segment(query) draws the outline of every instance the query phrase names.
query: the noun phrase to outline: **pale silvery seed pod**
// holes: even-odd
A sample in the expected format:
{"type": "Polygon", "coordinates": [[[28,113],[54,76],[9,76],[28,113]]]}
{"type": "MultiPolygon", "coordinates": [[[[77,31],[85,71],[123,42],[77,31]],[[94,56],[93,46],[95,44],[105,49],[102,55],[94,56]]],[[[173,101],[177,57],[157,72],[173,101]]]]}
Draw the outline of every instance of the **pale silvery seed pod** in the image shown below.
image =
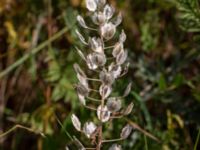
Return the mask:
{"type": "Polygon", "coordinates": [[[122,14],[120,12],[118,15],[113,22],[113,23],[116,27],[120,25],[122,21],[122,14]]]}
{"type": "Polygon", "coordinates": [[[78,118],[75,114],[72,114],[71,118],[73,125],[76,129],[77,131],[81,131],[81,124],[78,118]]]}
{"type": "Polygon", "coordinates": [[[98,119],[102,121],[103,122],[107,122],[110,118],[111,113],[108,109],[107,106],[105,106],[102,108],[101,104],[97,109],[97,113],[98,119]]]}
{"type": "Polygon", "coordinates": [[[104,48],[103,43],[103,42],[100,38],[94,37],[92,38],[90,38],[89,41],[89,45],[91,49],[95,52],[100,53],[104,53],[103,46],[104,48]]]}
{"type": "Polygon", "coordinates": [[[97,127],[96,126],[93,122],[86,122],[83,127],[83,131],[88,138],[92,137],[91,136],[95,131],[97,127]]]}
{"type": "Polygon", "coordinates": [[[85,61],[86,61],[86,59],[84,55],[81,50],[76,47],[75,47],[80,57],[85,61]]]}
{"type": "Polygon", "coordinates": [[[96,0],[86,0],[86,6],[88,10],[94,12],[97,8],[97,4],[96,0]]]}
{"type": "Polygon", "coordinates": [[[109,98],[108,99],[107,104],[106,104],[109,111],[114,112],[116,112],[120,110],[121,108],[121,100],[117,98],[113,97],[109,98]]]}
{"type": "Polygon", "coordinates": [[[69,150],[68,145],[67,147],[66,145],[65,150],[69,150]]]}
{"type": "Polygon", "coordinates": [[[101,30],[101,35],[104,39],[109,40],[112,38],[113,38],[113,37],[115,34],[116,30],[116,26],[114,25],[110,22],[111,23],[105,23],[102,27],[101,25],[100,32],[101,30]]]}
{"type": "Polygon", "coordinates": [[[119,65],[121,65],[126,61],[128,54],[127,50],[123,51],[122,51],[117,55],[116,59],[116,63],[119,65]]]}
{"type": "Polygon", "coordinates": [[[98,7],[103,7],[105,5],[106,1],[107,0],[96,0],[97,2],[98,7]]]}
{"type": "Polygon", "coordinates": [[[89,92],[90,92],[89,89],[82,84],[80,83],[79,82],[76,86],[76,91],[77,89],[78,94],[85,96],[88,96],[89,92]]]}
{"type": "Polygon", "coordinates": [[[111,19],[113,15],[115,10],[113,10],[115,9],[107,4],[104,8],[104,9],[103,13],[105,17],[107,20],[111,19]]]}
{"type": "Polygon", "coordinates": [[[88,27],[85,22],[82,16],[78,15],[77,18],[77,20],[81,27],[82,26],[84,28],[88,28],[88,27]]]}
{"type": "Polygon", "coordinates": [[[77,30],[75,31],[78,37],[83,44],[88,45],[88,44],[82,34],[77,30]]]}
{"type": "Polygon", "coordinates": [[[92,53],[87,56],[87,60],[86,61],[89,68],[89,69],[94,70],[98,68],[98,66],[104,66],[106,62],[106,58],[105,54],[101,53],[102,54],[98,53],[94,53],[96,52],[92,53]]]}
{"type": "Polygon", "coordinates": [[[112,85],[115,80],[114,76],[113,76],[112,72],[107,72],[105,69],[100,72],[99,77],[103,84],[108,85],[112,85]]]}
{"type": "Polygon", "coordinates": [[[129,83],[126,88],[124,92],[123,97],[124,97],[128,96],[131,90],[132,84],[133,83],[129,83]]]}
{"type": "Polygon", "coordinates": [[[114,144],[108,149],[111,150],[122,150],[121,147],[121,145],[115,144],[114,144]]]}
{"type": "Polygon", "coordinates": [[[104,24],[106,22],[106,18],[103,12],[95,12],[93,16],[92,15],[92,20],[95,24],[100,25],[104,24]]]}
{"type": "Polygon", "coordinates": [[[121,134],[120,133],[121,138],[126,139],[130,134],[132,130],[132,126],[130,126],[129,124],[127,125],[122,129],[121,134]]]}
{"type": "Polygon", "coordinates": [[[123,29],[122,31],[119,38],[119,42],[124,43],[126,40],[126,35],[123,29]]]}
{"type": "Polygon", "coordinates": [[[117,78],[121,75],[122,69],[123,68],[119,65],[115,65],[114,63],[111,63],[108,68],[108,71],[112,73],[114,78],[116,79],[117,78]]]}
{"type": "Polygon", "coordinates": [[[131,113],[134,106],[133,102],[132,104],[131,102],[122,112],[123,115],[129,115],[131,113]]]}
{"type": "Polygon", "coordinates": [[[100,87],[99,92],[102,98],[102,99],[106,99],[111,93],[112,91],[112,87],[109,85],[102,84],[100,87]]]}
{"type": "Polygon", "coordinates": [[[113,49],[112,53],[113,57],[115,57],[116,58],[120,53],[124,51],[124,48],[123,43],[119,42],[117,43],[116,43],[113,49]]]}

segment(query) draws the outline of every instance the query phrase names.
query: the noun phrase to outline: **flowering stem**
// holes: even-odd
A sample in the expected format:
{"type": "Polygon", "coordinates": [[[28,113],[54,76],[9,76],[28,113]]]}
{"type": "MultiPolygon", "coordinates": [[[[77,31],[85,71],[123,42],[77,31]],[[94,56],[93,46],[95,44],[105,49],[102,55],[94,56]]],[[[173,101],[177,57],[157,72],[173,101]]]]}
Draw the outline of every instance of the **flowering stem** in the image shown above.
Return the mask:
{"type": "Polygon", "coordinates": [[[102,143],[106,143],[119,141],[124,140],[123,138],[119,138],[117,139],[107,140],[103,140],[102,143]]]}

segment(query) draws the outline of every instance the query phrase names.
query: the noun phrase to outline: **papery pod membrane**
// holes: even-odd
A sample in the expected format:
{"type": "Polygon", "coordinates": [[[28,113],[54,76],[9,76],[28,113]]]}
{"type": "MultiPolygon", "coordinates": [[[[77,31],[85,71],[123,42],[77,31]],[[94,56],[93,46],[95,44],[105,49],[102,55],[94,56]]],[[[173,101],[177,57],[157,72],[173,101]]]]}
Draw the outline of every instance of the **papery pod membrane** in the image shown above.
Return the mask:
{"type": "Polygon", "coordinates": [[[123,43],[117,42],[119,43],[116,43],[112,52],[113,57],[115,57],[115,58],[121,53],[124,51],[123,43]]]}
{"type": "Polygon", "coordinates": [[[112,72],[112,74],[115,79],[119,77],[120,77],[122,70],[121,66],[117,65],[116,65],[113,63],[111,63],[108,68],[108,70],[111,74],[112,72]]]}
{"type": "Polygon", "coordinates": [[[88,27],[85,22],[82,16],[78,15],[77,18],[77,20],[80,26],[82,26],[84,28],[88,28],[88,27]]]}
{"type": "Polygon", "coordinates": [[[113,7],[107,4],[104,8],[103,14],[104,14],[107,20],[110,20],[108,19],[112,18],[113,15],[115,11],[113,7]]]}
{"type": "Polygon", "coordinates": [[[109,85],[102,84],[100,87],[99,92],[102,98],[102,99],[106,99],[111,93],[112,91],[112,87],[109,85]]]}
{"type": "Polygon", "coordinates": [[[86,6],[88,10],[94,12],[97,8],[97,1],[95,0],[86,0],[86,6]]]}
{"type": "Polygon", "coordinates": [[[108,99],[106,105],[109,111],[114,112],[116,112],[120,110],[121,108],[121,99],[113,97],[109,98],[108,99]]]}
{"type": "Polygon", "coordinates": [[[122,150],[121,145],[115,144],[114,144],[108,149],[111,150],[122,150]]]}
{"type": "Polygon", "coordinates": [[[80,94],[78,94],[79,102],[80,100],[81,104],[85,106],[86,104],[85,96],[84,96],[80,94]]]}
{"type": "Polygon", "coordinates": [[[119,42],[124,43],[126,40],[126,35],[124,31],[123,29],[119,37],[119,42]]]}
{"type": "Polygon", "coordinates": [[[74,141],[78,149],[79,150],[86,150],[86,149],[80,141],[74,136],[73,137],[74,141]]]}
{"type": "Polygon", "coordinates": [[[108,40],[112,39],[115,34],[116,30],[116,26],[114,25],[110,22],[111,23],[106,23],[102,26],[101,27],[100,29],[102,37],[107,40],[108,40]]]}
{"type": "Polygon", "coordinates": [[[77,93],[84,96],[88,96],[89,92],[90,92],[89,89],[86,88],[83,84],[79,83],[76,85],[76,87],[77,93]]]}
{"type": "Polygon", "coordinates": [[[76,47],[75,47],[77,51],[77,52],[82,59],[86,61],[86,59],[82,51],[76,47]]]}
{"type": "Polygon", "coordinates": [[[100,25],[104,24],[106,22],[106,18],[103,12],[95,12],[93,16],[92,15],[92,20],[95,24],[100,25]]]}
{"type": "Polygon", "coordinates": [[[106,58],[105,54],[101,53],[102,54],[98,53],[92,53],[87,56],[87,60],[86,61],[89,68],[89,69],[94,70],[98,68],[100,66],[104,66],[106,62],[106,58]]]}
{"type": "Polygon", "coordinates": [[[124,92],[123,97],[124,97],[128,96],[130,92],[132,87],[132,83],[129,83],[126,88],[124,92]]]}
{"type": "Polygon", "coordinates": [[[122,21],[122,14],[120,12],[118,15],[113,22],[113,23],[116,27],[120,25],[122,21]]]}
{"type": "Polygon", "coordinates": [[[87,77],[83,71],[78,64],[75,63],[74,65],[74,69],[77,74],[77,77],[82,85],[83,85],[88,89],[89,86],[88,85],[87,77]]]}
{"type": "Polygon", "coordinates": [[[97,109],[97,115],[98,119],[102,121],[103,122],[107,122],[110,118],[111,113],[108,109],[107,106],[105,106],[102,108],[101,104],[97,109]]]}
{"type": "Polygon", "coordinates": [[[103,48],[103,42],[100,38],[94,37],[92,38],[90,38],[89,41],[89,45],[91,49],[95,52],[100,53],[104,53],[103,48]]]}
{"type": "Polygon", "coordinates": [[[83,127],[83,131],[85,135],[89,138],[91,137],[91,136],[95,131],[97,127],[96,126],[93,122],[86,122],[83,127]]]}
{"type": "Polygon", "coordinates": [[[132,130],[132,126],[130,126],[129,124],[125,126],[122,130],[120,136],[122,139],[126,139],[130,134],[132,130]]]}
{"type": "Polygon", "coordinates": [[[121,52],[117,55],[116,59],[116,63],[119,65],[121,65],[126,61],[128,54],[127,50],[121,52]]]}
{"type": "Polygon", "coordinates": [[[77,131],[81,131],[81,124],[78,118],[75,114],[72,114],[71,118],[73,125],[76,129],[77,131]]]}
{"type": "Polygon", "coordinates": [[[127,108],[122,111],[122,114],[127,115],[129,115],[131,113],[134,106],[133,102],[132,104],[131,102],[127,107],[127,108]]]}
{"type": "Polygon", "coordinates": [[[83,44],[88,45],[88,44],[82,34],[77,30],[75,31],[78,37],[83,44]]]}
{"type": "Polygon", "coordinates": [[[112,72],[107,72],[105,69],[100,72],[99,77],[103,84],[108,85],[112,85],[113,84],[115,80],[113,75],[112,72]]]}
{"type": "Polygon", "coordinates": [[[67,146],[66,145],[65,150],[69,150],[69,147],[67,146]]]}

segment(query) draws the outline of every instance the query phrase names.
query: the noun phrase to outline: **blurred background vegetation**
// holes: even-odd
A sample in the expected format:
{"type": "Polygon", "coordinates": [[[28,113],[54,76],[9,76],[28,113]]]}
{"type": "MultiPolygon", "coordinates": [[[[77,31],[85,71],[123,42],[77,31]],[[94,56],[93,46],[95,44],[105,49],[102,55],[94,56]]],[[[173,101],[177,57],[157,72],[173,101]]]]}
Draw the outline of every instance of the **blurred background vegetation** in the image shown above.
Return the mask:
{"type": "MultiPolygon", "coordinates": [[[[75,62],[82,63],[73,46],[82,47],[74,31],[79,27],[76,22],[76,15],[81,14],[87,16],[84,0],[0,0],[0,119],[0,134],[10,129],[13,131],[0,138],[0,149],[7,150],[64,150],[66,145],[70,145],[71,150],[76,149],[71,141],[70,137],[74,135],[80,137],[81,141],[87,141],[84,136],[79,136],[73,127],[70,120],[71,113],[74,112],[83,120],[90,118],[94,118],[95,114],[90,113],[81,107],[78,101],[76,93],[73,88],[73,84],[77,81],[75,74],[71,66],[75,62]],[[9,72],[2,72],[8,67],[10,67],[9,72]],[[53,36],[58,32],[62,31],[59,35],[53,36]],[[19,60],[16,66],[12,64],[19,60]]],[[[114,7],[123,14],[123,24],[119,27],[124,29],[128,37],[126,43],[129,53],[130,69],[128,75],[117,83],[119,94],[123,91],[128,82],[133,81],[134,85],[131,93],[126,101],[128,105],[132,100],[135,105],[133,113],[128,118],[161,141],[155,141],[136,129],[128,140],[121,142],[124,149],[129,150],[195,150],[200,149],[198,145],[198,139],[200,120],[200,34],[200,9],[198,0],[108,0],[114,7]]],[[[122,127],[126,120],[120,120],[109,126],[105,134],[108,137],[115,137],[122,127]]]]}

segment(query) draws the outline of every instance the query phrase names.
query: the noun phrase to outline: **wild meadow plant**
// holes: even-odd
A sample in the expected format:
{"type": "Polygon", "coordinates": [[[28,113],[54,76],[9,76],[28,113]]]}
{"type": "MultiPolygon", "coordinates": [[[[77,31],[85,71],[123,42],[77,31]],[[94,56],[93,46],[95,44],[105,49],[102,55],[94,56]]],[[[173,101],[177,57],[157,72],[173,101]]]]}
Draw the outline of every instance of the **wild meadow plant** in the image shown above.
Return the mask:
{"type": "Polygon", "coordinates": [[[126,35],[124,31],[119,32],[119,38],[115,38],[117,27],[122,23],[122,17],[121,13],[115,16],[115,10],[113,7],[106,3],[106,0],[86,0],[86,6],[89,11],[89,16],[93,24],[88,25],[82,16],[78,15],[77,20],[81,27],[88,30],[92,36],[87,39],[77,30],[76,32],[81,42],[85,45],[85,51],[76,48],[78,53],[85,63],[86,63],[88,70],[84,71],[81,68],[78,64],[74,64],[74,67],[79,83],[75,85],[75,89],[76,89],[79,100],[82,106],[92,111],[95,111],[98,119],[98,121],[91,121],[85,122],[83,127],[78,117],[74,114],[72,114],[71,119],[74,126],[76,130],[84,134],[91,142],[91,147],[87,148],[74,135],[74,140],[79,150],[92,149],[98,150],[102,149],[104,144],[109,143],[113,143],[109,149],[110,150],[121,150],[121,146],[115,142],[123,140],[127,138],[130,134],[132,130],[132,126],[128,124],[122,129],[118,139],[105,139],[103,135],[104,130],[106,130],[104,125],[111,122],[115,119],[120,119],[126,115],[130,114],[133,108],[133,102],[123,109],[122,106],[122,100],[128,95],[131,90],[131,83],[129,83],[125,89],[123,96],[113,96],[112,92],[114,89],[114,83],[121,77],[125,75],[128,71],[129,64],[130,63],[126,62],[128,54],[127,50],[124,49],[124,43],[126,39],[126,35]],[[88,77],[85,72],[89,72],[92,77],[88,77]]]}

